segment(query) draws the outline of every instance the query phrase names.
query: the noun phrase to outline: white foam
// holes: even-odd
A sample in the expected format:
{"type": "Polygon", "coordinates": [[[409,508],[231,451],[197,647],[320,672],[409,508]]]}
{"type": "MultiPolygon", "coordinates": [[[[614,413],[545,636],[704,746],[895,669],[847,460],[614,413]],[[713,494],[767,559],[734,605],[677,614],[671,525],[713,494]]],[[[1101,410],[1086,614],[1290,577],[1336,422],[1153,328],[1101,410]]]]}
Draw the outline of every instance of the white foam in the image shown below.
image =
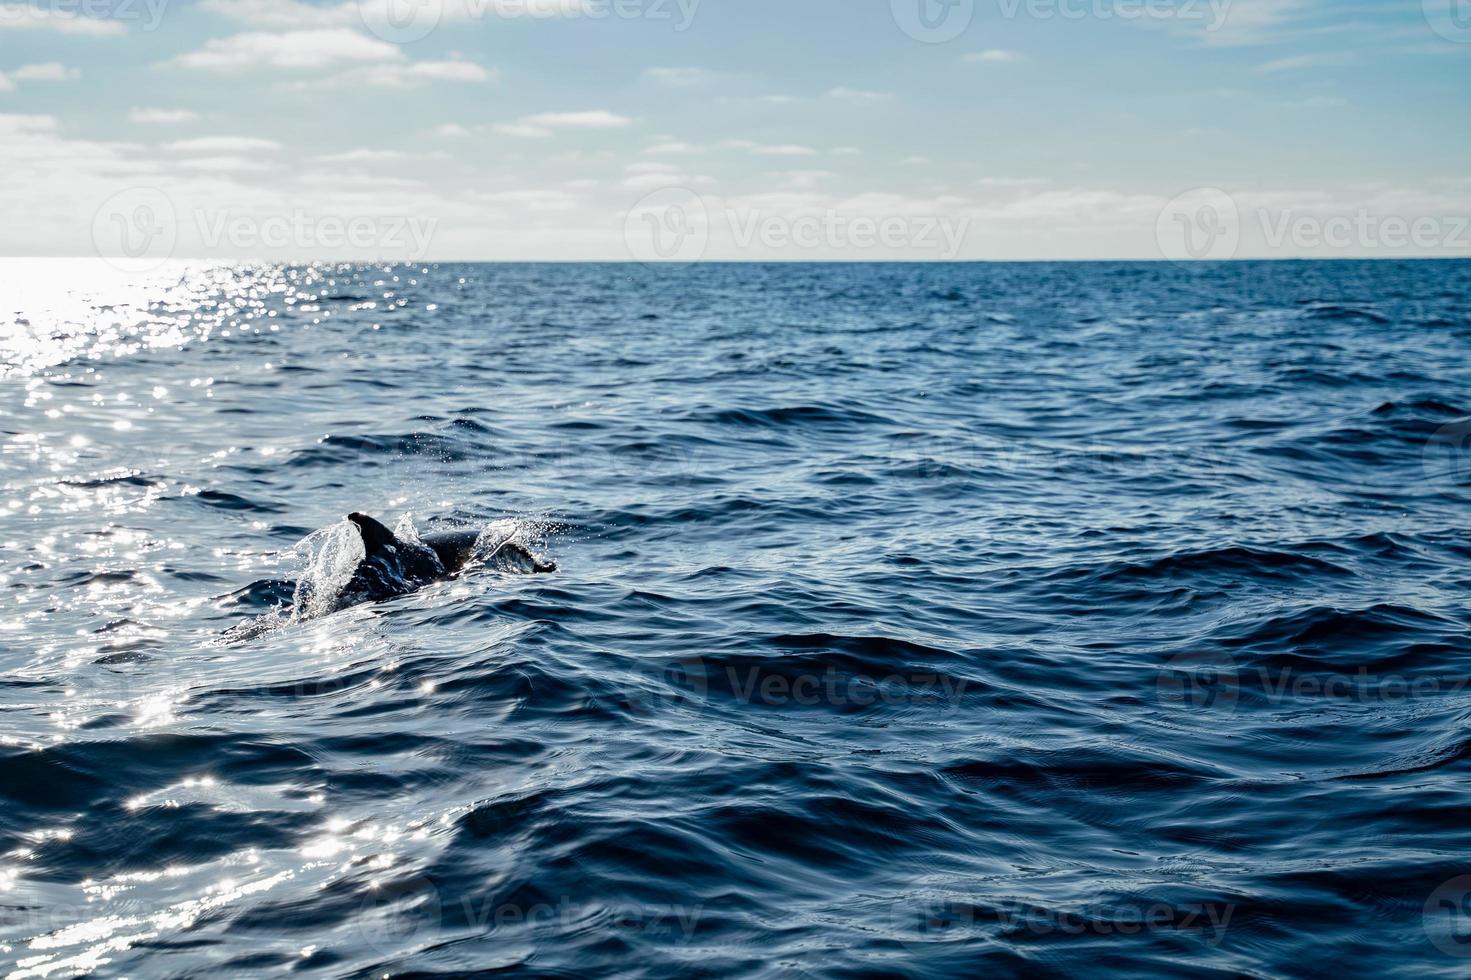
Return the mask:
{"type": "Polygon", "coordinates": [[[352,522],[346,520],[313,533],[297,545],[295,552],[302,565],[293,600],[293,620],[313,619],[333,611],[338,597],[351,580],[356,569],[366,556],[361,533],[352,522]]]}

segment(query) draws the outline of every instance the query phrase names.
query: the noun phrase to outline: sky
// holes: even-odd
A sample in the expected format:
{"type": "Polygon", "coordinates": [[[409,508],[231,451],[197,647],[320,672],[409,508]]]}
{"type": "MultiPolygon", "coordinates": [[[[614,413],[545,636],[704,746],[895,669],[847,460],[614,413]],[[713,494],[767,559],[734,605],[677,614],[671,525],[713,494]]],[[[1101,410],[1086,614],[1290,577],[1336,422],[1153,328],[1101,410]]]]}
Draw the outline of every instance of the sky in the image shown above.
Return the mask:
{"type": "Polygon", "coordinates": [[[1471,255],[1471,0],[554,0],[0,0],[0,256],[98,256],[141,270],[171,258],[467,260],[864,260],[1161,259],[1471,255]]]}

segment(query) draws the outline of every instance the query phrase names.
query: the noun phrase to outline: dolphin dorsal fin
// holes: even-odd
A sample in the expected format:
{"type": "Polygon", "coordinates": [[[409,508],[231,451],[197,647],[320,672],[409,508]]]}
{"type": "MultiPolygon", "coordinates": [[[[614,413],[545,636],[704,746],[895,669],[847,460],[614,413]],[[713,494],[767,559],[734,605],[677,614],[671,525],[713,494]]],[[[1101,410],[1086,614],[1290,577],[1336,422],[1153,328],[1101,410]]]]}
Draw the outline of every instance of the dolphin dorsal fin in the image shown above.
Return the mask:
{"type": "Polygon", "coordinates": [[[401,544],[392,531],[371,517],[358,513],[353,513],[347,518],[359,528],[364,544],[367,558],[371,558],[390,547],[399,548],[401,544]]]}

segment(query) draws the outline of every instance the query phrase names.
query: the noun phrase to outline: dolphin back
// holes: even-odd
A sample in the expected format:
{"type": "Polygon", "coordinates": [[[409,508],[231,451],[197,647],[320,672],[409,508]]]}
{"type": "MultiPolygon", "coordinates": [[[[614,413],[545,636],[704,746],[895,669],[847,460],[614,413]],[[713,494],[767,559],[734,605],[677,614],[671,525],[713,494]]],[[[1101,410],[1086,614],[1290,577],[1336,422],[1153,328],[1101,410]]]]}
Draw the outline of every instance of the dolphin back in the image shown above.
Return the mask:
{"type": "Polygon", "coordinates": [[[539,559],[524,546],[509,539],[498,542],[485,542],[485,535],[479,529],[428,534],[422,538],[423,543],[437,554],[446,569],[451,573],[457,572],[474,562],[483,562],[488,565],[530,574],[550,573],[556,570],[555,564],[539,559]]]}
{"type": "Polygon", "coordinates": [[[357,526],[361,534],[365,548],[366,558],[371,559],[378,556],[387,549],[399,547],[400,543],[395,534],[382,524],[370,516],[359,513],[349,514],[348,520],[357,526]]]}
{"type": "Polygon", "coordinates": [[[477,545],[480,535],[478,531],[451,531],[426,535],[421,538],[422,543],[434,551],[447,571],[454,573],[463,568],[476,557],[477,545]]]}

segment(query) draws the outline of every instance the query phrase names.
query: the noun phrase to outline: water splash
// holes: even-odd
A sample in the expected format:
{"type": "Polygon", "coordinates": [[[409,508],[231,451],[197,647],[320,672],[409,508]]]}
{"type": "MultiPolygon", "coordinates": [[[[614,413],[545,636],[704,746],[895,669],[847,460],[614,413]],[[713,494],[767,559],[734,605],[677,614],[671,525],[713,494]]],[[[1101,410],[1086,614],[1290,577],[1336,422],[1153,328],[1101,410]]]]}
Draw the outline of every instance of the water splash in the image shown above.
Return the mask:
{"type": "Polygon", "coordinates": [[[415,524],[412,513],[405,512],[394,527],[394,535],[401,541],[417,547],[423,547],[422,539],[415,524]]]}
{"type": "Polygon", "coordinates": [[[533,572],[535,567],[528,567],[524,556],[529,555],[536,560],[545,560],[545,540],[551,526],[540,522],[520,519],[502,519],[487,524],[481,529],[475,545],[476,556],[473,565],[502,571],[533,572]]]}
{"type": "Polygon", "coordinates": [[[317,618],[334,611],[338,597],[351,581],[355,570],[367,555],[361,533],[350,521],[345,520],[313,533],[298,544],[294,550],[302,568],[293,597],[291,620],[298,622],[317,618]]]}

